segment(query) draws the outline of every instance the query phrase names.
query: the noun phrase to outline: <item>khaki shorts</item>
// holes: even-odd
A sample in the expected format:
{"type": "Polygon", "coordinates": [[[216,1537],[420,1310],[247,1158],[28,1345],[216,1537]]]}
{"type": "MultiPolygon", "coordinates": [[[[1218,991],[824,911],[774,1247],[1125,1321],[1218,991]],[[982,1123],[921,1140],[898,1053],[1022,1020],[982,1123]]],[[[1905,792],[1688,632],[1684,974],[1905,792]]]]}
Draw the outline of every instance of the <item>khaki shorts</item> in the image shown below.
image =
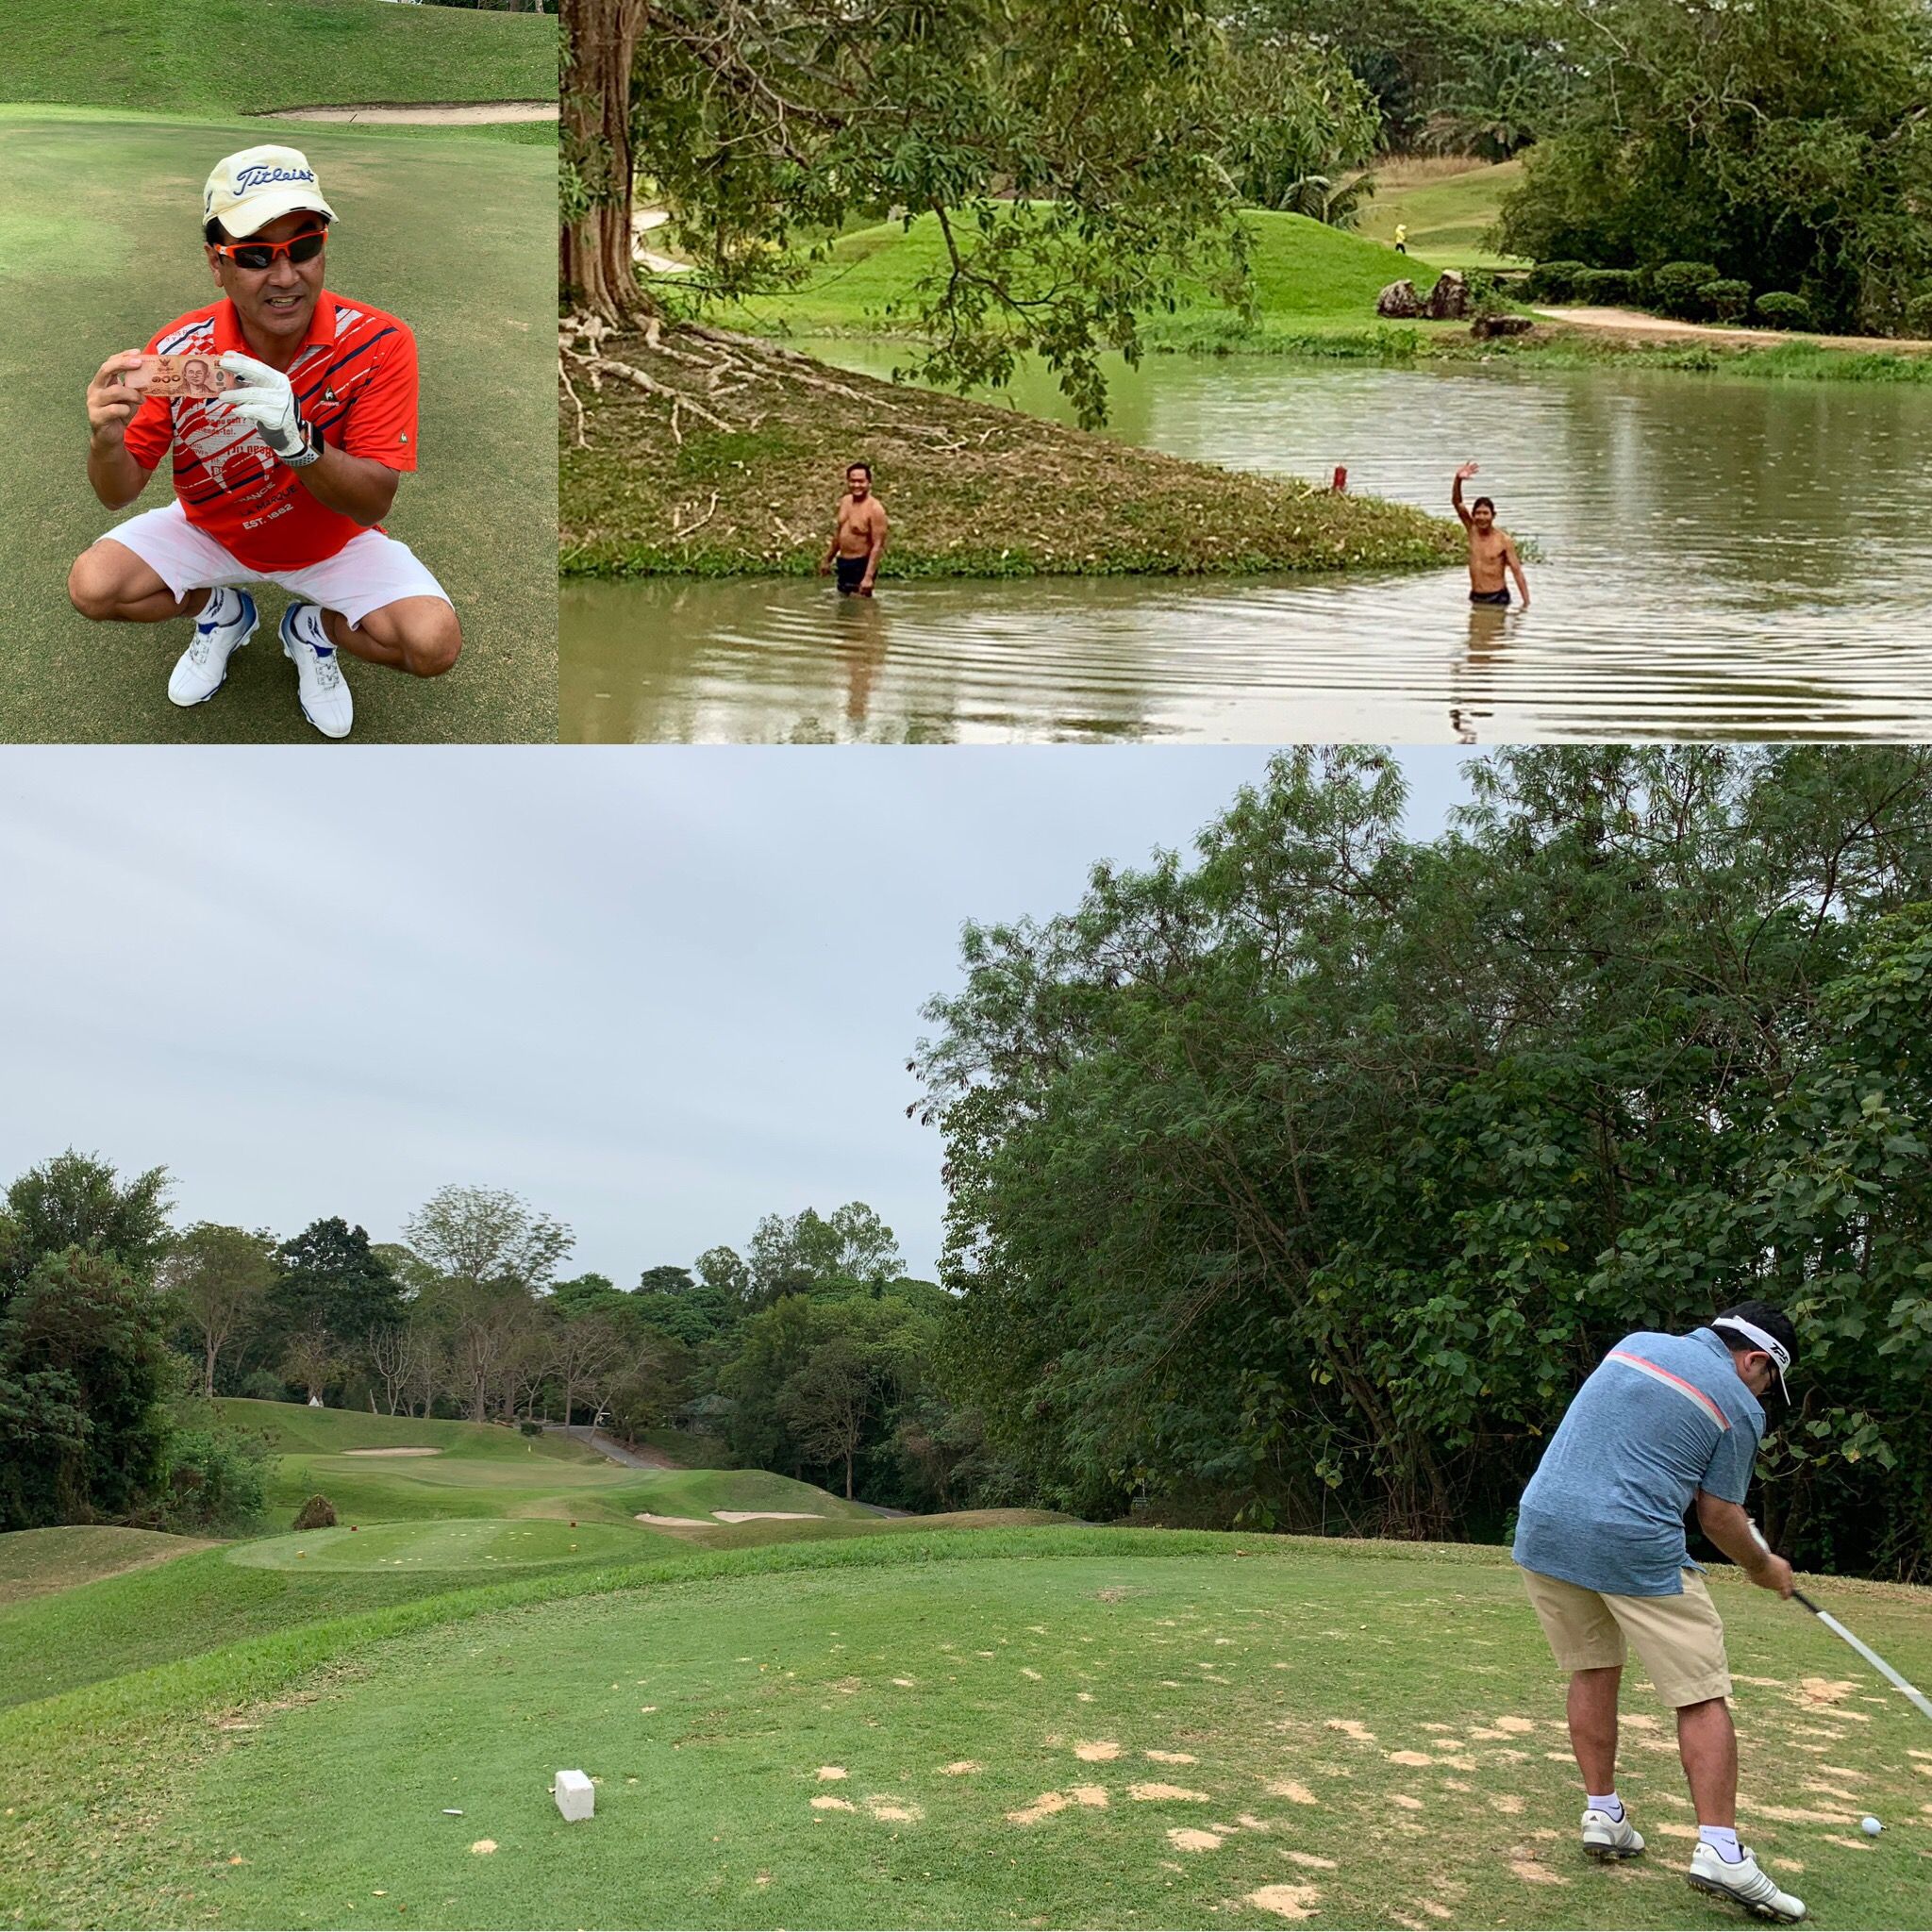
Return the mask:
{"type": "Polygon", "coordinates": [[[1568,1673],[1624,1665],[1628,1648],[1634,1648],[1661,1696],[1673,1708],[1731,1695],[1732,1689],[1721,1620],[1701,1576],[1689,1569],[1682,1574],[1683,1594],[1673,1596],[1603,1594],[1524,1568],[1522,1573],[1532,1605],[1561,1670],[1568,1673]]]}

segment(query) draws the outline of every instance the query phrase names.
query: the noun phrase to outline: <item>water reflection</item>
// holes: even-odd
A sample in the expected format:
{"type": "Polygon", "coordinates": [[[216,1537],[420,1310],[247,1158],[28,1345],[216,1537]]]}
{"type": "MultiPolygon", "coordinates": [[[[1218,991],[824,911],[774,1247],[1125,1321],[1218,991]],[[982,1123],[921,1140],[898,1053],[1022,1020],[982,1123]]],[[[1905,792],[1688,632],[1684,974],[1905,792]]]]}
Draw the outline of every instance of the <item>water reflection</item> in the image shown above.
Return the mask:
{"type": "MultiPolygon", "coordinates": [[[[883,576],[875,600],[840,599],[813,579],[565,587],[559,690],[565,736],[593,739],[894,741],[1174,738],[1263,741],[1344,737],[1408,741],[1650,736],[1932,736],[1932,391],[1907,386],[1766,382],[1661,372],[1468,367],[1450,374],[1233,358],[1158,358],[1116,385],[1115,435],[1231,466],[1320,475],[1345,462],[1353,488],[1444,508],[1453,464],[1474,455],[1506,527],[1531,546],[1532,611],[1470,608],[1460,572],[1236,580],[904,581],[883,576]]],[[[840,360],[883,370],[893,356],[864,344],[838,344],[840,360]]],[[[1055,397],[1036,379],[1020,399],[1050,414],[1055,397]]],[[[891,507],[903,530],[919,507],[902,494],[891,507]]]]}

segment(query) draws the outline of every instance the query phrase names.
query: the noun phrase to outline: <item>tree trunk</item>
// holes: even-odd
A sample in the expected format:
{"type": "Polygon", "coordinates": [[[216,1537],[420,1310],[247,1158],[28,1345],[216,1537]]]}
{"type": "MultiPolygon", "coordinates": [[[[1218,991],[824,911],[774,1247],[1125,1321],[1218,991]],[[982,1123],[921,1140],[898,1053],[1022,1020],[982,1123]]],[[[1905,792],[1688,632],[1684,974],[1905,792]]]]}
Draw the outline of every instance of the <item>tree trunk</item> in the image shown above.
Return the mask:
{"type": "Polygon", "coordinates": [[[845,1474],[846,1478],[845,1492],[846,1500],[851,1501],[854,1497],[853,1470],[853,1453],[848,1445],[845,1456],[845,1474]]]}
{"type": "Polygon", "coordinates": [[[204,1398],[212,1401],[214,1393],[213,1384],[217,1354],[216,1346],[211,1337],[208,1340],[205,1354],[204,1398]]]}
{"type": "Polygon", "coordinates": [[[647,0],[563,0],[560,24],[565,48],[561,85],[562,155],[577,168],[592,203],[580,219],[560,228],[558,292],[565,307],[587,309],[616,325],[638,317],[646,306],[637,278],[632,252],[633,157],[630,131],[632,69],[644,24],[647,0]]]}

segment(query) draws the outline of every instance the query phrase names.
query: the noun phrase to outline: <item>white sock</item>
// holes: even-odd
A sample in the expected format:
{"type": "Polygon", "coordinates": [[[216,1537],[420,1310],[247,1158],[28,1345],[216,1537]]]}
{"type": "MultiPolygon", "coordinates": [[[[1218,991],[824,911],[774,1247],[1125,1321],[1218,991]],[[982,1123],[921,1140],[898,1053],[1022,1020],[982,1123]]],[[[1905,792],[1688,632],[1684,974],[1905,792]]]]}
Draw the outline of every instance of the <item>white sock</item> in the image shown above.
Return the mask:
{"type": "Polygon", "coordinates": [[[319,607],[305,604],[298,612],[294,623],[302,639],[322,655],[331,655],[335,649],[323,625],[319,607]]]}
{"type": "Polygon", "coordinates": [[[198,623],[222,625],[229,622],[239,615],[240,608],[239,596],[227,587],[219,587],[212,590],[197,620],[198,623]]]}
{"type": "Polygon", "coordinates": [[[1624,1808],[1617,1793],[1613,1790],[1606,1795],[1587,1794],[1587,1808],[1606,1814],[1614,1822],[1621,1821],[1624,1816],[1624,1808]]]}
{"type": "Polygon", "coordinates": [[[1744,1856],[1734,1828],[1700,1826],[1699,1835],[1701,1841],[1713,1847],[1725,1863],[1740,1863],[1744,1856]]]}

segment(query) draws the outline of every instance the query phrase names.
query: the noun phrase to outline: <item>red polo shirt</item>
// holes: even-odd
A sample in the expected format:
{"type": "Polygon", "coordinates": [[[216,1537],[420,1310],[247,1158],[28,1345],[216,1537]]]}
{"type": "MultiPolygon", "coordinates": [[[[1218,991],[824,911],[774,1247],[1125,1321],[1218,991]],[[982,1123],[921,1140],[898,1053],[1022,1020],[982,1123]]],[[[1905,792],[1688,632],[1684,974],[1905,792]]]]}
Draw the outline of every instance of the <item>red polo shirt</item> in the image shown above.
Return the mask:
{"type": "MultiPolygon", "coordinates": [[[[152,472],[172,441],[174,487],[187,517],[250,570],[281,571],[312,565],[339,553],[365,526],[322,504],[262,442],[254,425],[211,401],[150,396],[145,399],[126,427],[125,447],[140,466],[152,472]]],[[[414,339],[408,325],[391,315],[323,291],[298,354],[287,372],[304,414],[328,444],[404,473],[416,468],[418,373],[414,339]]],[[[179,318],[149,341],[146,353],[251,353],[232,303],[225,299],[179,318]]]]}

